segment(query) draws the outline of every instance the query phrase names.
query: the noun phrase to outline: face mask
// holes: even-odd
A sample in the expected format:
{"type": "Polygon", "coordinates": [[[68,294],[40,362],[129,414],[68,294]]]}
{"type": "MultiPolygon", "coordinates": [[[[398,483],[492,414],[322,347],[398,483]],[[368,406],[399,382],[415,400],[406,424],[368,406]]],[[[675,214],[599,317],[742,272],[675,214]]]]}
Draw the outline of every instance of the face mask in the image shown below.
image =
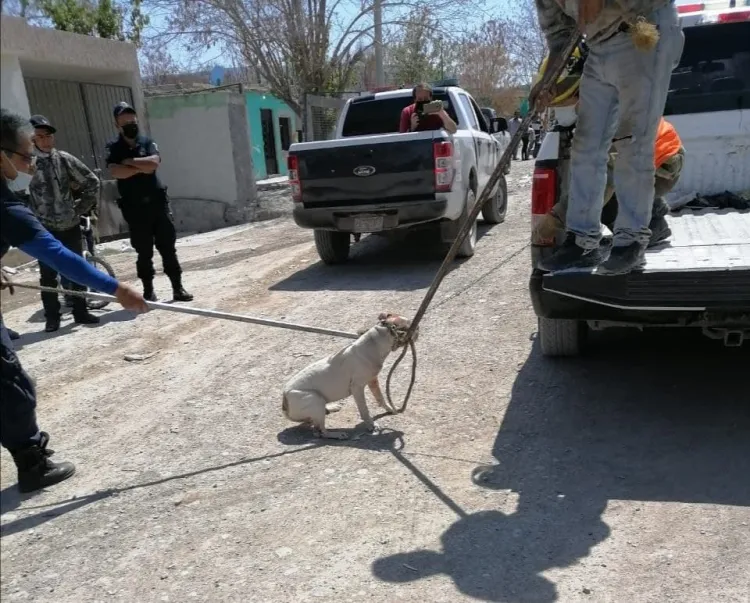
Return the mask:
{"type": "Polygon", "coordinates": [[[135,139],[138,135],[139,131],[139,127],[137,123],[129,123],[122,126],[123,135],[127,138],[131,139],[135,139]]]}
{"type": "Polygon", "coordinates": [[[11,191],[20,192],[27,190],[31,182],[33,177],[29,174],[22,172],[18,171],[17,175],[15,179],[8,182],[8,185],[11,191]]]}

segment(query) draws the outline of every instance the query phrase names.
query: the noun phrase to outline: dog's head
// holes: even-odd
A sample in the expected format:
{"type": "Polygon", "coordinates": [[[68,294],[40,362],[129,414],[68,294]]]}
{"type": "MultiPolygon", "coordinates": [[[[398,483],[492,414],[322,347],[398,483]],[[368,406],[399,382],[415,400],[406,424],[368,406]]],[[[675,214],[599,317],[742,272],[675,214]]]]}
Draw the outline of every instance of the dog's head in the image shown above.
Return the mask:
{"type": "MultiPolygon", "coordinates": [[[[394,351],[399,348],[407,344],[406,336],[407,332],[411,325],[411,321],[395,314],[384,312],[378,316],[379,325],[388,328],[393,338],[392,350],[394,351]]],[[[418,337],[419,330],[417,328],[413,334],[412,341],[416,342],[418,337]]]]}

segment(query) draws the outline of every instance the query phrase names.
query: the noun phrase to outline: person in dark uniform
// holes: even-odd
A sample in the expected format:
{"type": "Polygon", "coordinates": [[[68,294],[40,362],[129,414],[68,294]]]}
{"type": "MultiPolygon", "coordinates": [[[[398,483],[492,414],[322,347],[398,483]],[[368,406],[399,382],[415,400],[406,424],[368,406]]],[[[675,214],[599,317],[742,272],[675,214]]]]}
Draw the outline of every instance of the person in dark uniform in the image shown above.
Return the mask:
{"type": "Polygon", "coordinates": [[[129,228],[131,244],[137,253],[137,274],[143,283],[145,299],[155,302],[153,253],[154,245],[161,255],[164,271],[171,281],[174,301],[192,301],[193,297],[182,286],[181,268],[175,250],[176,234],[166,190],[156,173],[160,163],[160,155],[156,144],[152,139],[140,134],[137,115],[134,109],[124,101],[114,107],[114,119],[120,133],[119,137],[107,144],[107,163],[113,177],[117,180],[120,199],[118,203],[129,228]]]}
{"type": "MultiPolygon", "coordinates": [[[[13,246],[53,268],[72,281],[115,296],[122,306],[131,311],[144,312],[149,308],[140,293],[92,267],[85,259],[65,247],[47,231],[30,210],[9,188],[9,184],[17,180],[24,181],[22,174],[27,175],[32,169],[33,161],[29,122],[21,116],[2,109],[0,113],[0,258],[13,246]]],[[[7,330],[0,314],[0,444],[10,452],[18,470],[18,484],[21,492],[30,492],[58,483],[71,477],[75,471],[74,464],[67,462],[54,463],[49,459],[54,452],[48,448],[49,436],[38,428],[36,416],[36,392],[32,380],[22,367],[13,347],[7,330]]],[[[7,289],[13,295],[13,287],[0,270],[0,288],[7,289]]]]}

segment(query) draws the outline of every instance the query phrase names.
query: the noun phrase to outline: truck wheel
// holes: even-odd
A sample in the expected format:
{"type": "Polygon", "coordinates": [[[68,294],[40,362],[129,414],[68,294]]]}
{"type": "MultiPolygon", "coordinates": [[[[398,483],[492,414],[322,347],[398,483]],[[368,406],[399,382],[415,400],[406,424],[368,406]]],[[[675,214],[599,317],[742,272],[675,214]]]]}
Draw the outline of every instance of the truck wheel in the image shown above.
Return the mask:
{"type": "MultiPolygon", "coordinates": [[[[468,258],[473,256],[475,252],[477,241],[477,222],[475,221],[461,245],[457,254],[457,258],[468,258]]],[[[473,189],[469,189],[466,196],[466,201],[464,210],[458,222],[460,226],[466,217],[474,206],[476,199],[476,194],[473,189]]]]}
{"type": "Polygon", "coordinates": [[[342,232],[321,230],[314,230],[314,237],[316,248],[320,259],[326,264],[332,265],[345,263],[348,259],[350,246],[350,234],[346,232],[342,232]]]}
{"type": "Polygon", "coordinates": [[[549,357],[570,357],[579,355],[583,349],[588,329],[586,323],[582,321],[563,319],[553,319],[541,317],[538,320],[538,330],[542,354],[549,357]]]}
{"type": "Polygon", "coordinates": [[[503,176],[498,183],[496,192],[491,200],[487,202],[482,210],[482,215],[485,222],[489,224],[498,224],[504,222],[507,210],[507,183],[503,176]]]}

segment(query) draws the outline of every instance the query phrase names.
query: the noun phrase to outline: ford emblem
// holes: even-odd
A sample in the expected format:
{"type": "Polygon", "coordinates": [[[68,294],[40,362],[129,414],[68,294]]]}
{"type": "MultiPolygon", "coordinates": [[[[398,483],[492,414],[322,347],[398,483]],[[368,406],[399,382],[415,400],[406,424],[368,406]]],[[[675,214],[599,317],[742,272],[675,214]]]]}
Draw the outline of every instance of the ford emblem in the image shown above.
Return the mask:
{"type": "Polygon", "coordinates": [[[376,172],[376,168],[372,166],[366,165],[356,167],[353,171],[354,175],[360,177],[366,177],[370,176],[376,172]]]}

